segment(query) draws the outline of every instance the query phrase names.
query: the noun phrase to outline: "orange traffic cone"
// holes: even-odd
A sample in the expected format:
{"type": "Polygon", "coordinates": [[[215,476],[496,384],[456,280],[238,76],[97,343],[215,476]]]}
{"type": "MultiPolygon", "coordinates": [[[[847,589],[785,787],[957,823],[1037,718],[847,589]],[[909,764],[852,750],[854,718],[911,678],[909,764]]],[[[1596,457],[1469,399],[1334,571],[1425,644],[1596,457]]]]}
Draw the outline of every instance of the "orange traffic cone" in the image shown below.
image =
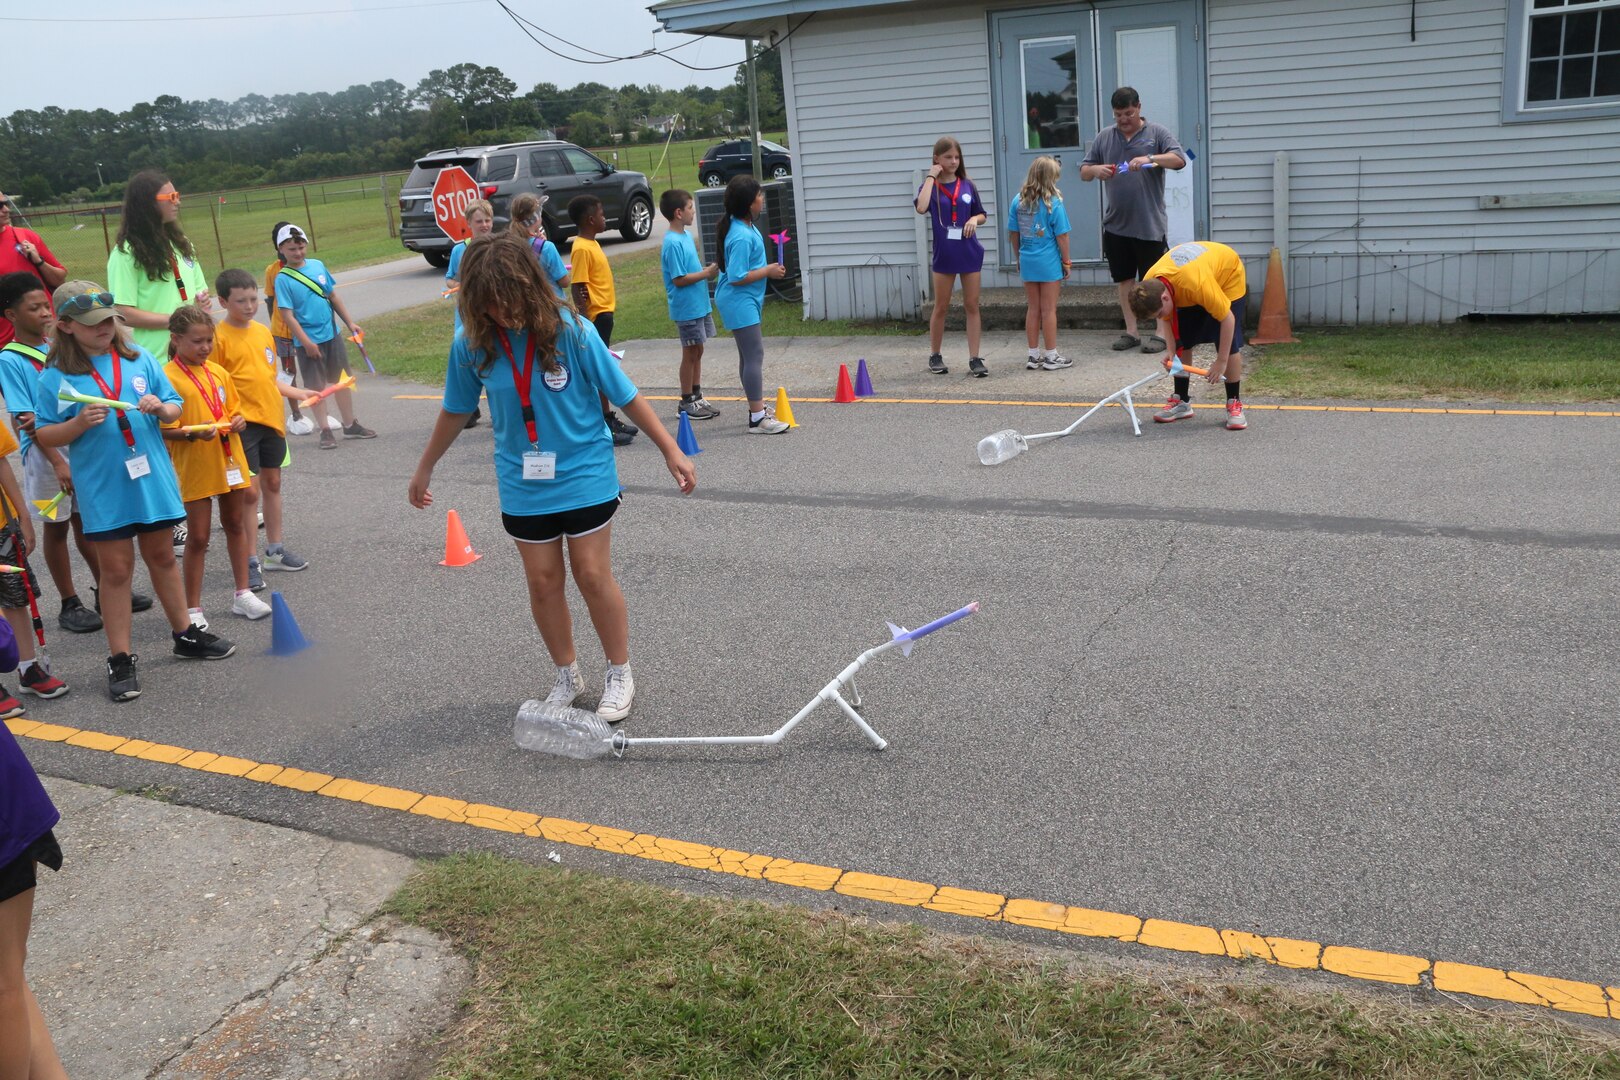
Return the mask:
{"type": "Polygon", "coordinates": [[[439,564],[443,566],[457,567],[469,565],[481,557],[474,551],[457,511],[452,510],[448,513],[445,557],[439,564]]]}
{"type": "Polygon", "coordinates": [[[833,400],[837,403],[852,403],[857,400],[846,364],[841,364],[839,371],[835,395],[833,400]]]}
{"type": "Polygon", "coordinates": [[[1271,251],[1257,335],[1250,340],[1252,344],[1263,345],[1299,342],[1292,334],[1288,311],[1288,302],[1282,256],[1278,248],[1274,247],[1271,251]]]}

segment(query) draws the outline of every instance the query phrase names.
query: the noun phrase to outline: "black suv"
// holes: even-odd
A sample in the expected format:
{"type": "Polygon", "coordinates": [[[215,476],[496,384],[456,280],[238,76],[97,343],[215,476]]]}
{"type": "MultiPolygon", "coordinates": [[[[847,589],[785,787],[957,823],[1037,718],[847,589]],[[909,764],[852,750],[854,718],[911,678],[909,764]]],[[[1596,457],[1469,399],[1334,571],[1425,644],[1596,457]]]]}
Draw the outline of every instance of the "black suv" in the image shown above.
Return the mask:
{"type": "Polygon", "coordinates": [[[653,197],[645,174],[620,170],[574,144],[551,140],[437,150],[416,161],[400,192],[401,240],[407,249],[422,254],[434,267],[446,266],[453,243],[436,225],[431,204],[432,187],[441,169],[458,164],[472,176],[495,209],[497,231],[507,226],[511,199],[525,190],[549,197],[542,210],[547,236],[560,243],[576,231],[566,212],[571,199],[588,193],[602,200],[609,230],[615,228],[628,240],[645,240],[653,229],[653,197]]]}
{"type": "MultiPolygon", "coordinates": [[[[744,139],[719,144],[706,152],[698,164],[699,180],[707,187],[722,187],[732,176],[752,174],[752,140],[744,139]]],[[[792,156],[789,150],[768,140],[761,139],[761,166],[766,178],[776,180],[784,179],[792,174],[792,156]]]]}

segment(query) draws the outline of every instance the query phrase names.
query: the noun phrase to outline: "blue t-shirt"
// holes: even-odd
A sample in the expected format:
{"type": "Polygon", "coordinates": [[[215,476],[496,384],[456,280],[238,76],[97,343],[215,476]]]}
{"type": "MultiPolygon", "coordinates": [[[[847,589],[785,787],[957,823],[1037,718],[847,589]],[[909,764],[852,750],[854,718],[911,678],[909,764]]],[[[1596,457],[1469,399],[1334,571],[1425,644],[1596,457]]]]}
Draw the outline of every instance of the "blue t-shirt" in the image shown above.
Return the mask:
{"type": "Polygon", "coordinates": [[[1015,197],[1011,206],[1010,220],[1015,224],[1020,240],[1020,277],[1025,282],[1040,282],[1061,280],[1064,276],[1061,256],[1055,239],[1072,231],[1061,197],[1054,197],[1051,209],[1047,208],[1044,200],[1037,200],[1035,206],[1028,211],[1021,208],[1019,198],[1015,197]]]}
{"type": "MultiPolygon", "coordinates": [[[[21,343],[12,342],[0,348],[0,394],[4,399],[7,411],[14,415],[35,412],[34,397],[41,370],[35,368],[29,356],[23,352],[21,343]]],[[[14,422],[13,427],[20,446],[20,457],[25,459],[32,445],[32,437],[14,422]]]]}
{"type": "MultiPolygon", "coordinates": [[[[112,410],[103,422],[87,430],[69,444],[76,499],[86,533],[104,532],[135,524],[149,524],[181,518],[186,515],[172,461],[163,441],[157,417],[131,409],[125,411],[135,440],[134,454],[145,455],[151,473],[138,479],[131,479],[124,463],[132,457],[112,410]]],[[[110,389],[118,384],[118,399],[134,404],[147,392],[170,404],[181,405],[181,398],[151,355],[142,348],[135,360],[121,360],[121,386],[113,380],[113,353],[93,358],[92,364],[110,389]]],[[[56,367],[45,368],[35,395],[36,423],[39,428],[75,418],[83,405],[58,399],[58,392],[64,384],[86,395],[107,396],[91,375],[67,375],[56,367]]]]}
{"type": "MultiPolygon", "coordinates": [[[[486,394],[494,441],[494,459],[501,509],[512,516],[534,516],[598,505],[616,497],[620,491],[611,435],[604,421],[598,392],[605,394],[615,407],[622,408],[637,396],[637,387],[626,377],[592,324],[565,311],[558,331],[557,352],[558,372],[546,373],[537,354],[531,380],[539,450],[556,454],[554,480],[523,480],[523,455],[534,449],[528,438],[511,362],[499,345],[492,359],[462,336],[451,345],[442,407],[452,413],[471,413],[477,405],[480,389],[486,394]]],[[[508,336],[519,373],[524,367],[527,333],[511,332],[508,336]]]]}
{"type": "Polygon", "coordinates": [[[668,309],[671,320],[678,323],[706,317],[712,312],[707,281],[702,280],[683,286],[674,285],[674,278],[702,272],[704,268],[698,256],[694,239],[686,231],[672,231],[665,233],[661,250],[661,268],[668,301],[668,309]]]}
{"type": "Polygon", "coordinates": [[[568,276],[568,271],[555,245],[548,239],[532,239],[531,245],[544,271],[559,299],[567,300],[567,293],[561,284],[568,276]]]}
{"type": "Polygon", "coordinates": [[[322,286],[328,296],[324,299],[295,278],[284,268],[277,276],[275,290],[277,306],[296,320],[310,340],[319,345],[331,340],[336,335],[334,310],[329,298],[338,283],[319,259],[307,259],[303,265],[294,269],[322,286]]]}
{"type": "Polygon", "coordinates": [[[749,284],[738,284],[746,275],[767,265],[764,238],[753,224],[733,217],[730,222],[725,244],[725,269],[720,272],[715,295],[715,304],[727,329],[738,329],[759,324],[762,320],[762,311],[766,286],[764,277],[749,284]]]}
{"type": "MultiPolygon", "coordinates": [[[[460,265],[466,246],[466,240],[455,244],[451,251],[445,277],[447,285],[458,282],[460,265]]],[[[451,297],[454,316],[454,335],[459,336],[462,330],[462,321],[460,313],[458,298],[453,293],[451,297]]]]}

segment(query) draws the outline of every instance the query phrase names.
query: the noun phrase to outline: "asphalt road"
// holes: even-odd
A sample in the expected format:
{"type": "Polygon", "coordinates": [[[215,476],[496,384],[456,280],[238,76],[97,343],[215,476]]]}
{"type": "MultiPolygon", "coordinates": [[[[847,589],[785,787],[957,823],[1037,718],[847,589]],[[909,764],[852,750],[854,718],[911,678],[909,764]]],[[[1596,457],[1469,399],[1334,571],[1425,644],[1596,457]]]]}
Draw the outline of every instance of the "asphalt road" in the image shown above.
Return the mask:
{"type": "MultiPolygon", "coordinates": [[[[777,749],[669,748],[584,764],[522,753],[510,738],[517,703],[547,691],[551,671],[530,620],[515,550],[501,535],[486,427],[464,434],[436,473],[437,513],[411,510],[403,495],[435,404],[390,396],[434,389],[367,380],[362,414],[381,437],[322,454],[300,438],[288,477],[289,541],[314,568],[275,579],[316,648],[291,661],[265,658],[271,628],[231,618],[222,559],[209,563],[207,607],[243,652],[217,665],[172,661],[157,617],[137,617],[145,696],[115,707],[103,695],[103,640],[52,633],[52,654],[75,693],[35,707],[32,717],[657,835],[997,893],[1614,984],[1620,972],[1616,690],[1612,661],[1620,651],[1620,478],[1611,466],[1617,419],[1256,411],[1250,432],[1229,435],[1210,414],[1133,439],[1120,418],[990,470],[973,457],[976,438],[1006,425],[1033,432],[1063,425],[1073,410],[986,405],[796,404],[801,429],[784,438],[745,438],[737,410],[700,426],[699,491],[681,498],[645,440],[619,456],[628,498],[615,525],[615,567],[629,599],[638,699],[626,729],[638,735],[757,733],[775,728],[893,620],[914,626],[977,599],[981,613],[874,667],[863,681],[870,720],[892,743],[878,754],[836,713],[818,713],[777,749]],[[458,509],[483,559],[466,569],[441,569],[445,509],[458,509]]],[[[116,787],[161,786],[188,803],[423,853],[478,845],[538,859],[545,844],[197,772],[24,740],[44,772],[116,787]]],[[[572,851],[569,861],[758,896],[759,883],[572,851]]],[[[597,686],[603,664],[576,598],[583,667],[597,686]]]]}

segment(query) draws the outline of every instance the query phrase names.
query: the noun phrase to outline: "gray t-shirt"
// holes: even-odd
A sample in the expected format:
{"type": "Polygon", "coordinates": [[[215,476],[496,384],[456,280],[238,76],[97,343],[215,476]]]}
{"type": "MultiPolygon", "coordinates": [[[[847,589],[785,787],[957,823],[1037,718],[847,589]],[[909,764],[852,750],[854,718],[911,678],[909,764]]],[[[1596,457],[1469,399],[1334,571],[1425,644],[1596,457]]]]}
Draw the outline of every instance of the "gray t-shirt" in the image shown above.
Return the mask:
{"type": "MultiPolygon", "coordinates": [[[[1165,206],[1165,169],[1154,168],[1120,174],[1111,180],[1102,181],[1105,194],[1104,230],[1117,235],[1152,241],[1164,240],[1167,234],[1167,218],[1165,206]]],[[[1176,138],[1165,126],[1146,120],[1141,130],[1131,140],[1126,140],[1114,125],[1100,131],[1089,147],[1081,165],[1117,165],[1143,155],[1175,153],[1186,159],[1186,155],[1176,138]]]]}

